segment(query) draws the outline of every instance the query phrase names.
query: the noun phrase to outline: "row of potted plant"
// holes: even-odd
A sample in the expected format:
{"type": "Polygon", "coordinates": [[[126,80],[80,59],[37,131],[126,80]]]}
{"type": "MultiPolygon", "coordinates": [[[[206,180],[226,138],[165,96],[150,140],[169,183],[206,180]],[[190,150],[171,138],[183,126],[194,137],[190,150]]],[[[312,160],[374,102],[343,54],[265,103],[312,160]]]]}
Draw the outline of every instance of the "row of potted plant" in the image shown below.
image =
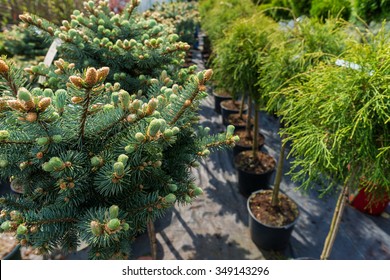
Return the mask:
{"type": "MultiPolygon", "coordinates": [[[[386,206],[390,189],[386,175],[389,157],[388,111],[389,94],[379,81],[386,78],[385,51],[389,43],[383,27],[375,38],[370,32],[361,31],[353,25],[334,19],[329,19],[325,22],[307,18],[293,21],[288,24],[274,22],[261,12],[254,12],[251,16],[230,22],[222,37],[212,42],[214,55],[213,65],[217,86],[226,88],[233,93],[233,98],[240,94],[243,102],[248,99],[250,109],[252,101],[256,110],[262,108],[281,117],[281,148],[273,191],[264,191],[266,198],[254,193],[248,200],[248,209],[251,213],[251,231],[254,242],[264,249],[285,249],[299,211],[295,203],[279,192],[286,141],[292,145],[290,155],[295,157],[291,178],[300,182],[303,189],[310,188],[322,181],[323,192],[342,189],[321,258],[328,259],[345,202],[345,196],[348,189],[362,189],[374,196],[385,198],[382,205],[386,206]],[[276,233],[259,235],[256,231],[259,227],[269,230],[277,228],[276,233]],[[273,242],[268,238],[273,235],[280,240],[273,242]],[[287,237],[281,238],[280,231],[285,231],[287,237]],[[344,85],[344,79],[350,79],[350,84],[344,85]],[[363,92],[360,96],[354,92],[358,89],[363,92]],[[275,217],[282,217],[279,223],[275,217]]],[[[269,173],[277,163],[268,156],[262,155],[263,162],[257,160],[258,150],[258,113],[255,112],[253,135],[246,131],[241,140],[252,142],[252,152],[242,152],[236,156],[235,161],[238,170],[239,186],[241,192],[246,195],[257,189],[267,189],[271,186],[269,173]],[[266,181],[254,175],[256,168],[266,181]],[[242,170],[247,168],[248,177],[244,177],[242,170]],[[245,154],[249,157],[246,162],[241,159],[245,154]]],[[[246,129],[250,128],[252,114],[248,112],[246,129]]],[[[226,101],[220,104],[223,114],[226,101]]],[[[241,106],[240,119],[245,110],[241,106]]],[[[373,212],[370,204],[366,211],[373,212]]],[[[225,116],[225,123],[230,124],[225,116]]]]}

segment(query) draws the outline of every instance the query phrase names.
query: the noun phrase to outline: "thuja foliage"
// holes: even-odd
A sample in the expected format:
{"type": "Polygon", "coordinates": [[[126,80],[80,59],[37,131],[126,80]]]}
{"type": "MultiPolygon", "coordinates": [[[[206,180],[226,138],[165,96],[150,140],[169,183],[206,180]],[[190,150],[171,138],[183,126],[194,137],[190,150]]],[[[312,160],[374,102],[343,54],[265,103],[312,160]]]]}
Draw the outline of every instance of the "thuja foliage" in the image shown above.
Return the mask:
{"type": "Polygon", "coordinates": [[[225,33],[225,37],[217,42],[214,49],[216,55],[213,61],[213,68],[215,71],[215,79],[221,84],[235,92],[241,93],[246,92],[250,93],[257,104],[261,102],[261,93],[258,86],[255,82],[258,78],[258,70],[264,58],[268,53],[271,46],[269,37],[279,31],[279,26],[275,21],[261,13],[256,13],[251,17],[239,19],[232,23],[225,33]]]}
{"type": "Polygon", "coordinates": [[[160,3],[156,4],[151,8],[145,12],[144,11],[144,16],[148,18],[153,18],[157,21],[174,27],[174,32],[179,35],[179,40],[187,43],[191,45],[194,45],[196,41],[195,34],[197,29],[199,25],[200,19],[197,2],[192,1],[190,2],[182,2],[160,3]]]}
{"type": "Polygon", "coordinates": [[[341,54],[346,50],[346,43],[349,37],[346,23],[337,19],[327,19],[324,23],[314,18],[312,19],[306,18],[295,22],[293,27],[284,26],[283,31],[277,36],[270,37],[271,43],[271,48],[268,56],[265,57],[259,69],[259,76],[258,83],[268,101],[267,110],[273,112],[277,112],[279,108],[284,101],[284,96],[278,93],[280,90],[289,86],[293,78],[298,79],[299,75],[310,69],[322,61],[328,61],[341,54]]]}
{"type": "MultiPolygon", "coordinates": [[[[293,19],[294,17],[307,16],[310,14],[310,9],[312,0],[258,0],[257,2],[260,6],[260,8],[266,12],[270,16],[276,20],[293,19]]],[[[256,2],[255,0],[252,1],[256,2]]]]}
{"type": "Polygon", "coordinates": [[[365,22],[369,23],[372,21],[380,22],[384,19],[388,18],[390,14],[390,2],[381,0],[356,0],[354,1],[354,5],[356,12],[357,16],[364,20],[365,22]]]}
{"type": "Polygon", "coordinates": [[[367,191],[379,196],[390,192],[390,181],[389,177],[390,157],[390,95],[387,81],[389,74],[389,58],[390,43],[388,35],[383,28],[377,35],[369,34],[361,37],[363,42],[352,41],[339,61],[334,59],[329,63],[322,63],[305,74],[305,82],[298,83],[285,90],[286,100],[281,111],[283,118],[287,125],[283,131],[293,143],[291,153],[295,158],[293,165],[293,178],[302,181],[302,187],[307,188],[311,186],[311,182],[322,182],[324,192],[331,190],[337,183],[346,184],[347,180],[350,188],[357,187],[360,183],[367,187],[367,191]]]}
{"type": "MultiPolygon", "coordinates": [[[[176,73],[184,62],[185,52],[191,47],[186,43],[178,41],[179,36],[164,25],[153,19],[146,19],[135,11],[140,2],[139,0],[131,0],[121,14],[115,14],[110,10],[108,1],[100,1],[96,5],[94,1],[84,2],[84,11],[75,10],[71,16],[71,21],[64,20],[60,27],[44,19],[28,14],[20,15],[21,20],[28,25],[35,26],[44,31],[51,37],[60,39],[62,43],[58,48],[59,57],[70,63],[74,63],[76,68],[80,70],[87,67],[99,68],[105,66],[110,67],[111,71],[106,80],[112,83],[120,81],[122,88],[130,92],[147,91],[147,80],[151,78],[158,78],[163,69],[171,76],[176,73]]],[[[53,88],[64,83],[63,76],[57,76],[53,71],[49,71],[43,67],[31,69],[31,74],[48,76],[46,86],[53,88]]]]}
{"type": "Polygon", "coordinates": [[[205,82],[210,79],[212,71],[208,70],[189,76],[186,83],[166,86],[156,78],[147,94],[139,97],[105,81],[110,71],[108,67],[97,68],[89,67],[82,73],[70,68],[67,86],[58,90],[23,87],[27,84],[20,77],[20,71],[10,61],[0,60],[1,97],[0,102],[0,175],[2,180],[9,178],[23,186],[24,194],[20,197],[7,196],[1,198],[1,231],[15,231],[20,244],[34,247],[41,253],[47,253],[58,247],[67,252],[75,250],[81,239],[90,245],[89,257],[93,259],[126,258],[130,251],[130,246],[136,235],[144,231],[147,223],[156,219],[175,203],[186,204],[202,193],[202,189],[195,185],[190,169],[199,166],[198,160],[208,156],[211,151],[233,145],[237,139],[233,135],[234,127],[229,127],[226,133],[210,137],[208,128],[197,127],[199,102],[206,97],[205,82]]]}
{"type": "Polygon", "coordinates": [[[350,18],[351,14],[352,7],[351,2],[350,0],[312,0],[312,5],[310,11],[310,16],[318,18],[323,20],[329,17],[338,17],[347,20],[350,18]]]}
{"type": "Polygon", "coordinates": [[[251,0],[228,0],[224,1],[212,0],[201,0],[199,4],[199,9],[201,17],[202,27],[203,29],[210,38],[212,45],[219,39],[224,37],[224,32],[230,28],[230,25],[235,19],[247,17],[251,15],[256,11],[256,7],[251,0]]]}

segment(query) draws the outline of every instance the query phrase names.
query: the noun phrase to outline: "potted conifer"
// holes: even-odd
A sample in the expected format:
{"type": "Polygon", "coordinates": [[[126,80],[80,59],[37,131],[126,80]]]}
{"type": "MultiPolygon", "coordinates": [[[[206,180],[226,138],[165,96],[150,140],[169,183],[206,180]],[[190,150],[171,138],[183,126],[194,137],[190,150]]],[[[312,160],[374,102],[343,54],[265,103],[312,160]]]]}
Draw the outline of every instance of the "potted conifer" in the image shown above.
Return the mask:
{"type": "MultiPolygon", "coordinates": [[[[227,33],[225,38],[218,43],[216,48],[217,56],[215,60],[215,64],[220,76],[224,76],[226,82],[229,80],[234,89],[248,92],[249,108],[253,100],[255,109],[254,118],[254,126],[251,130],[251,117],[246,117],[246,129],[241,132],[239,146],[243,146],[242,150],[246,149],[247,151],[237,151],[234,161],[238,172],[238,177],[240,192],[248,196],[259,184],[258,180],[263,180],[264,187],[267,187],[271,176],[275,166],[275,160],[270,156],[258,150],[264,143],[264,138],[259,132],[259,111],[260,107],[263,103],[261,92],[256,83],[258,75],[258,69],[270,46],[268,37],[278,31],[278,24],[260,12],[249,18],[240,19],[234,22],[227,33]],[[263,26],[267,28],[259,29],[258,26],[263,26]]],[[[249,111],[248,116],[251,115],[249,111]]]]}
{"type": "Polygon", "coordinates": [[[376,198],[385,197],[390,193],[389,169],[390,149],[390,138],[388,121],[389,101],[389,90],[385,81],[389,73],[389,37],[383,27],[376,35],[369,33],[361,36],[361,41],[352,41],[341,58],[330,63],[322,63],[304,75],[304,83],[300,82],[292,86],[284,92],[287,102],[283,103],[281,113],[286,124],[283,132],[293,144],[291,154],[295,156],[293,167],[293,179],[302,180],[302,188],[309,188],[313,186],[313,182],[321,183],[323,193],[336,189],[340,194],[336,205],[334,214],[324,246],[321,259],[328,259],[340,224],[343,211],[349,191],[362,186],[376,198]]]}
{"type": "MultiPolygon", "coordinates": [[[[277,36],[272,37],[272,46],[268,56],[264,59],[264,63],[260,67],[260,74],[259,85],[265,94],[270,97],[267,109],[270,113],[277,111],[285,100],[278,92],[289,86],[293,78],[299,81],[301,73],[322,61],[329,60],[332,55],[339,53],[344,49],[342,25],[330,20],[326,23],[310,20],[298,21],[293,28],[287,28],[277,36]]],[[[250,229],[252,240],[261,248],[268,250],[283,250],[288,246],[291,233],[299,215],[298,205],[291,198],[280,192],[280,186],[283,174],[283,164],[285,155],[286,141],[282,141],[275,178],[272,190],[263,190],[253,193],[246,202],[250,216],[250,229]]],[[[282,133],[282,139],[286,136],[282,133]]]]}
{"type": "Polygon", "coordinates": [[[155,79],[146,96],[138,96],[121,89],[119,84],[114,85],[104,82],[110,71],[106,66],[98,69],[91,67],[82,72],[70,68],[68,86],[56,90],[36,88],[28,88],[18,69],[9,61],[0,59],[0,74],[4,87],[0,101],[1,107],[0,138],[1,176],[21,180],[24,184],[24,193],[21,197],[9,196],[1,197],[0,201],[2,209],[1,231],[15,232],[21,245],[34,246],[40,253],[47,253],[58,247],[67,252],[75,250],[80,239],[88,243],[90,247],[89,257],[93,259],[126,258],[133,238],[176,202],[183,204],[189,203],[203,191],[192,182],[190,169],[198,165],[197,160],[208,155],[211,150],[234,145],[233,126],[224,134],[209,137],[207,128],[195,131],[200,100],[206,97],[204,83],[211,78],[212,71],[208,70],[189,76],[186,83],[167,86],[162,82],[155,79]]]}

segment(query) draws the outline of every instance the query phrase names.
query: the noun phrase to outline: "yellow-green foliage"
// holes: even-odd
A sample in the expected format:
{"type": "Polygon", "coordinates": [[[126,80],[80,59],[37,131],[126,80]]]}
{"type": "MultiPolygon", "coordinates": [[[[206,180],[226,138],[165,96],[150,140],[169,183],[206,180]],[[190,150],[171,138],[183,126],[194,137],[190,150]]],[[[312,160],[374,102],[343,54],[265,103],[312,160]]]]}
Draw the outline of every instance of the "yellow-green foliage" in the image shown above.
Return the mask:
{"type": "Polygon", "coordinates": [[[217,42],[215,49],[216,55],[213,64],[216,80],[228,88],[240,93],[247,91],[251,93],[256,101],[259,101],[259,92],[255,82],[258,78],[258,70],[271,45],[268,38],[279,31],[279,25],[270,18],[261,13],[256,13],[251,17],[243,19],[239,19],[232,23],[225,33],[225,37],[217,42]]]}
{"type": "Polygon", "coordinates": [[[286,98],[281,112],[286,125],[284,132],[293,143],[291,154],[296,157],[293,167],[294,180],[303,180],[303,187],[310,187],[311,181],[325,180],[324,191],[328,190],[335,184],[345,182],[352,173],[356,175],[356,181],[361,180],[365,181],[369,191],[373,192],[378,195],[390,192],[390,180],[388,176],[390,172],[390,93],[388,85],[388,78],[390,74],[390,38],[383,28],[377,35],[369,34],[363,42],[352,41],[338,60],[333,59],[327,63],[321,63],[305,74],[304,79],[283,91],[286,98]]]}
{"type": "Polygon", "coordinates": [[[289,85],[292,78],[306,71],[320,62],[328,60],[335,56],[339,55],[346,49],[346,41],[348,37],[346,24],[336,19],[329,19],[323,23],[315,19],[308,18],[297,22],[293,28],[285,26],[283,36],[273,36],[272,48],[268,57],[265,58],[260,70],[259,86],[270,98],[268,109],[275,112],[284,100],[283,95],[277,94],[280,89],[289,85]]]}
{"type": "Polygon", "coordinates": [[[256,10],[256,6],[249,0],[231,0],[217,1],[207,0],[205,1],[200,1],[200,8],[202,27],[210,38],[211,42],[213,43],[220,38],[223,37],[224,31],[229,29],[230,25],[235,19],[240,18],[247,17],[253,14],[256,10]]]}

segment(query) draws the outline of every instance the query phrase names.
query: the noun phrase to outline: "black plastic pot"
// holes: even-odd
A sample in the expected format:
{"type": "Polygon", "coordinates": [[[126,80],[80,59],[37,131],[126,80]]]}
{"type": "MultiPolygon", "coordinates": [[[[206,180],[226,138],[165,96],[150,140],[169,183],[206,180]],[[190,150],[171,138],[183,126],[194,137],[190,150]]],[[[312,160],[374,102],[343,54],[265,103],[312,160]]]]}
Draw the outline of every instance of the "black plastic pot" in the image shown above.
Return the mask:
{"type": "Polygon", "coordinates": [[[263,189],[269,189],[271,184],[271,179],[273,174],[275,170],[275,168],[264,173],[259,174],[250,172],[248,172],[240,168],[239,164],[237,164],[237,158],[239,154],[238,153],[236,157],[235,155],[235,165],[238,172],[238,184],[239,192],[246,197],[247,197],[252,193],[258,190],[263,189]]]}
{"type": "MultiPolygon", "coordinates": [[[[266,250],[281,251],[285,250],[288,246],[291,234],[299,216],[291,223],[285,226],[281,227],[276,227],[265,225],[255,218],[250,208],[250,196],[247,201],[247,207],[249,214],[249,226],[251,238],[254,243],[260,248],[266,250]]],[[[253,195],[264,190],[260,190],[253,193],[253,195]]]]}
{"type": "Polygon", "coordinates": [[[5,256],[4,256],[3,260],[19,260],[23,259],[21,257],[20,247],[22,246],[18,245],[16,246],[15,246],[13,250],[8,254],[5,256]]]}
{"type": "Polygon", "coordinates": [[[218,93],[214,92],[213,93],[215,104],[215,109],[214,109],[216,113],[221,114],[221,102],[228,100],[230,100],[233,98],[230,96],[222,95],[218,95],[218,93]]]}
{"type": "MultiPolygon", "coordinates": [[[[228,118],[230,114],[239,113],[240,111],[241,102],[237,101],[229,100],[225,100],[220,103],[221,109],[222,120],[224,125],[226,126],[230,124],[229,123],[228,118]],[[230,107],[226,105],[230,103],[231,103],[234,102],[236,108],[232,109],[230,107]]],[[[246,113],[248,108],[249,107],[245,104],[243,109],[243,113],[246,113]]]]}
{"type": "Polygon", "coordinates": [[[260,189],[269,189],[270,184],[272,175],[274,171],[275,170],[271,170],[265,173],[260,174],[250,173],[245,171],[238,168],[237,167],[238,173],[238,185],[240,193],[246,197],[248,197],[251,193],[260,189]]]}

